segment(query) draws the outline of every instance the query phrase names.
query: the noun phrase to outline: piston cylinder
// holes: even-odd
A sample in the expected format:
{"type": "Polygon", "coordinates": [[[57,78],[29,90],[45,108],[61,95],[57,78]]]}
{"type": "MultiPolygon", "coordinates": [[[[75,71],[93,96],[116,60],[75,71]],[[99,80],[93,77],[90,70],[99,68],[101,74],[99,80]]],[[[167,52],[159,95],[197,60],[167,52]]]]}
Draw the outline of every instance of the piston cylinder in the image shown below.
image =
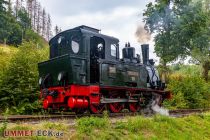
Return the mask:
{"type": "Polygon", "coordinates": [[[70,97],[68,100],[68,107],[72,109],[77,108],[87,108],[88,106],[88,100],[86,99],[77,98],[73,97],[70,97]]]}

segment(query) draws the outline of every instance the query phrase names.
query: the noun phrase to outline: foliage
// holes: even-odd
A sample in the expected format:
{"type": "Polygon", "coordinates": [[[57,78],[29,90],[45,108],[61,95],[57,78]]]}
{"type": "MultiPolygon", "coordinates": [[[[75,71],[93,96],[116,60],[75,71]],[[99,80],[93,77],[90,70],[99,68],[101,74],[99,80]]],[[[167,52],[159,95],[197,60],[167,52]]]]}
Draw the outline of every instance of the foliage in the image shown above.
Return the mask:
{"type": "Polygon", "coordinates": [[[48,46],[48,44],[45,40],[45,39],[41,37],[36,33],[30,29],[26,29],[25,33],[25,37],[24,40],[26,41],[30,41],[37,45],[39,47],[44,48],[42,47],[48,46]]]}
{"type": "Polygon", "coordinates": [[[0,43],[11,44],[17,45],[21,43],[22,35],[21,27],[16,20],[15,17],[10,14],[6,12],[5,7],[5,5],[8,3],[3,2],[2,4],[2,0],[1,0],[0,5],[1,8],[3,5],[3,9],[5,10],[0,10],[0,22],[1,20],[0,25],[0,43]]]}
{"type": "Polygon", "coordinates": [[[38,72],[37,63],[44,60],[48,57],[48,53],[47,48],[42,48],[44,49],[37,48],[37,46],[31,42],[25,42],[24,44],[19,47],[18,52],[12,57],[10,62],[3,72],[0,85],[2,87],[0,90],[0,108],[4,109],[9,108],[10,111],[14,113],[20,114],[27,113],[33,113],[34,111],[38,111],[38,110],[40,106],[38,102],[37,101],[39,92],[39,88],[37,83],[38,79],[38,72]]]}
{"type": "Polygon", "coordinates": [[[4,38],[8,41],[5,42],[10,45],[14,45],[16,46],[22,43],[22,38],[23,38],[22,34],[22,30],[23,30],[19,24],[15,22],[15,21],[14,17],[10,17],[9,21],[6,22],[9,22],[7,27],[6,28],[4,24],[4,29],[8,31],[9,35],[8,33],[8,38],[4,38]]]}
{"type": "Polygon", "coordinates": [[[155,52],[161,59],[160,63],[162,67],[162,71],[164,74],[167,70],[166,64],[175,60],[179,58],[185,58],[186,56],[190,56],[198,61],[202,65],[203,69],[203,76],[207,81],[208,77],[208,73],[210,66],[209,42],[210,38],[210,10],[204,7],[209,7],[209,2],[197,1],[193,2],[190,0],[183,1],[177,0],[159,0],[154,3],[150,2],[147,6],[147,8],[144,13],[144,17],[145,27],[149,32],[155,34],[155,52]]]}
{"type": "Polygon", "coordinates": [[[8,64],[12,56],[17,52],[17,48],[10,46],[6,46],[2,45],[2,47],[0,44],[0,59],[1,57],[0,62],[0,82],[1,84],[1,79],[3,72],[4,70],[5,72],[5,68],[8,64]]]}
{"type": "Polygon", "coordinates": [[[18,15],[17,20],[20,24],[23,29],[25,30],[26,29],[30,29],[31,27],[31,19],[30,19],[28,14],[25,8],[21,8],[23,9],[18,10],[18,14],[16,15],[18,15]]]}
{"type": "Polygon", "coordinates": [[[173,99],[164,102],[164,106],[168,108],[205,108],[210,107],[210,84],[205,82],[203,79],[198,76],[187,75],[179,74],[172,74],[170,77],[170,81],[168,85],[168,89],[173,93],[173,99]]]}
{"type": "Polygon", "coordinates": [[[171,75],[172,74],[178,74],[182,75],[195,76],[201,77],[202,71],[202,67],[199,65],[187,65],[179,64],[176,64],[172,65],[169,67],[171,75]]]}
{"type": "Polygon", "coordinates": [[[6,11],[5,4],[6,4],[8,3],[4,0],[0,0],[0,12],[5,12],[6,11]]]}
{"type": "Polygon", "coordinates": [[[144,16],[145,28],[151,33],[155,33],[155,51],[157,55],[161,58],[163,64],[165,64],[174,60],[183,52],[182,48],[178,47],[175,42],[173,35],[173,31],[176,20],[175,8],[176,9],[177,8],[177,4],[172,0],[160,0],[153,4],[151,1],[147,6],[147,9],[144,11],[143,16],[144,16]]]}
{"type": "MultiPolygon", "coordinates": [[[[178,38],[177,44],[183,48],[185,48],[183,51],[188,55],[189,55],[198,62],[200,63],[203,68],[203,76],[207,81],[208,77],[208,71],[210,68],[210,53],[209,49],[210,35],[210,10],[206,10],[204,7],[204,3],[201,2],[203,1],[198,1],[200,2],[191,3],[184,8],[180,14],[179,21],[178,19],[178,24],[175,25],[174,32],[174,38],[178,38]]],[[[208,6],[210,3],[208,4],[207,2],[208,6]]]]}
{"type": "Polygon", "coordinates": [[[6,8],[9,4],[9,7],[11,3],[8,3],[2,0],[0,2],[0,43],[17,46],[21,44],[24,40],[30,41],[32,40],[37,41],[38,45],[46,44],[46,43],[42,37],[40,37],[40,35],[34,32],[31,28],[31,17],[30,19],[29,14],[27,11],[24,7],[22,7],[19,9],[17,9],[17,11],[16,16],[12,15],[12,12],[10,11],[6,11],[6,8]]]}
{"type": "Polygon", "coordinates": [[[145,25],[145,29],[151,33],[155,34],[154,40],[155,42],[155,52],[160,58],[160,66],[162,81],[166,82],[167,67],[167,63],[171,62],[175,60],[184,52],[182,47],[178,46],[176,42],[178,41],[174,36],[173,30],[177,19],[176,10],[180,8],[177,2],[172,0],[159,0],[154,3],[150,2],[151,3],[147,4],[147,8],[143,13],[145,25]]]}
{"type": "Polygon", "coordinates": [[[48,129],[59,130],[63,130],[64,131],[68,129],[67,126],[61,123],[45,122],[42,124],[44,129],[48,129]]]}
{"type": "Polygon", "coordinates": [[[0,137],[3,136],[3,132],[7,129],[7,122],[5,120],[4,122],[0,124],[0,137]]]}

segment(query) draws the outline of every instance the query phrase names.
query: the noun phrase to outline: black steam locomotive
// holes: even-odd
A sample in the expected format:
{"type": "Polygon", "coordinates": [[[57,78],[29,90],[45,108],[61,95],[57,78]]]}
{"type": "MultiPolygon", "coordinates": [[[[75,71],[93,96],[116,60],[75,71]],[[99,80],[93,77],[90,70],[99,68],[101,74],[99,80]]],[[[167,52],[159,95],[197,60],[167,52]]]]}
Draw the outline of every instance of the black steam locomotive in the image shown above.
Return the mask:
{"type": "Polygon", "coordinates": [[[46,109],[50,108],[55,109],[71,110],[77,113],[82,113],[88,109],[93,113],[101,113],[105,108],[115,113],[119,112],[123,109],[127,107],[130,111],[135,112],[144,108],[154,100],[156,100],[158,104],[161,104],[164,99],[172,97],[171,96],[170,92],[164,90],[166,84],[161,82],[157,71],[154,66],[154,61],[149,59],[149,45],[145,44],[141,45],[142,51],[143,63],[141,63],[140,55],[135,55],[135,48],[131,47],[129,43],[126,44],[122,51],[122,58],[119,57],[119,40],[116,38],[101,34],[100,30],[83,25],[60,33],[50,40],[49,44],[50,46],[50,60],[38,64],[39,72],[39,83],[41,90],[41,96],[43,99],[43,108],[46,109]]]}

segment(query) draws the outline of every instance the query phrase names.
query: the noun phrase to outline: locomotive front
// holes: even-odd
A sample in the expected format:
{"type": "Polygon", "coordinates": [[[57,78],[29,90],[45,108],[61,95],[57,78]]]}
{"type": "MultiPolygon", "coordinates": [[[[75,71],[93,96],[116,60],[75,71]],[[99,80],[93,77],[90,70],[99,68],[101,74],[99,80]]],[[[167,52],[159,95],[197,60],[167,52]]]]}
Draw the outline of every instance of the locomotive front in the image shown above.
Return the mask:
{"type": "Polygon", "coordinates": [[[142,51],[143,63],[141,63],[139,55],[135,56],[135,48],[131,47],[128,43],[123,50],[123,58],[119,59],[119,40],[116,38],[104,35],[98,32],[99,30],[89,27],[83,25],[60,33],[50,40],[49,44],[50,46],[50,60],[38,64],[39,72],[39,83],[41,91],[41,97],[43,100],[43,108],[46,109],[52,108],[54,110],[60,109],[65,110],[69,110],[79,113],[89,110],[93,113],[101,113],[106,107],[112,112],[118,112],[127,107],[130,111],[135,112],[147,106],[155,99],[159,99],[158,105],[166,98],[170,97],[170,92],[164,90],[165,84],[161,82],[152,60],[149,60],[149,45],[142,45],[142,51]]]}

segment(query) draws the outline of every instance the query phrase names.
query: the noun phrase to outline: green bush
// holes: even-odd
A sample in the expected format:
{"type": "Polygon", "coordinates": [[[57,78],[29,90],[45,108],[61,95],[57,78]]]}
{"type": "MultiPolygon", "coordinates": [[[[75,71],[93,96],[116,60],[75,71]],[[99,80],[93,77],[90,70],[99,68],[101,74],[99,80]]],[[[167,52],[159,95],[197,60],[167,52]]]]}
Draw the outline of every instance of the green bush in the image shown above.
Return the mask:
{"type": "Polygon", "coordinates": [[[170,70],[172,73],[185,75],[192,76],[201,76],[202,72],[202,67],[198,65],[184,65],[176,64],[171,66],[170,65],[170,70]]]}
{"type": "Polygon", "coordinates": [[[35,43],[37,47],[38,46],[42,48],[48,45],[48,44],[45,40],[45,39],[40,36],[40,35],[36,33],[32,30],[31,29],[27,29],[25,32],[25,37],[23,38],[27,41],[31,41],[35,43]]]}
{"type": "Polygon", "coordinates": [[[32,113],[37,109],[35,108],[40,107],[37,102],[39,92],[38,81],[38,62],[45,60],[48,56],[48,52],[46,48],[37,48],[37,46],[31,42],[24,42],[19,48],[16,54],[13,55],[10,61],[10,62],[3,72],[0,85],[0,108],[5,110],[7,107],[12,112],[18,114],[28,113],[32,113]],[[32,106],[35,105],[37,106],[32,106]]]}
{"type": "Polygon", "coordinates": [[[168,89],[172,92],[173,96],[173,99],[164,102],[164,106],[168,107],[169,108],[205,108],[210,107],[210,84],[208,83],[198,76],[184,76],[180,74],[172,74],[170,77],[170,81],[168,85],[168,89]]]}

